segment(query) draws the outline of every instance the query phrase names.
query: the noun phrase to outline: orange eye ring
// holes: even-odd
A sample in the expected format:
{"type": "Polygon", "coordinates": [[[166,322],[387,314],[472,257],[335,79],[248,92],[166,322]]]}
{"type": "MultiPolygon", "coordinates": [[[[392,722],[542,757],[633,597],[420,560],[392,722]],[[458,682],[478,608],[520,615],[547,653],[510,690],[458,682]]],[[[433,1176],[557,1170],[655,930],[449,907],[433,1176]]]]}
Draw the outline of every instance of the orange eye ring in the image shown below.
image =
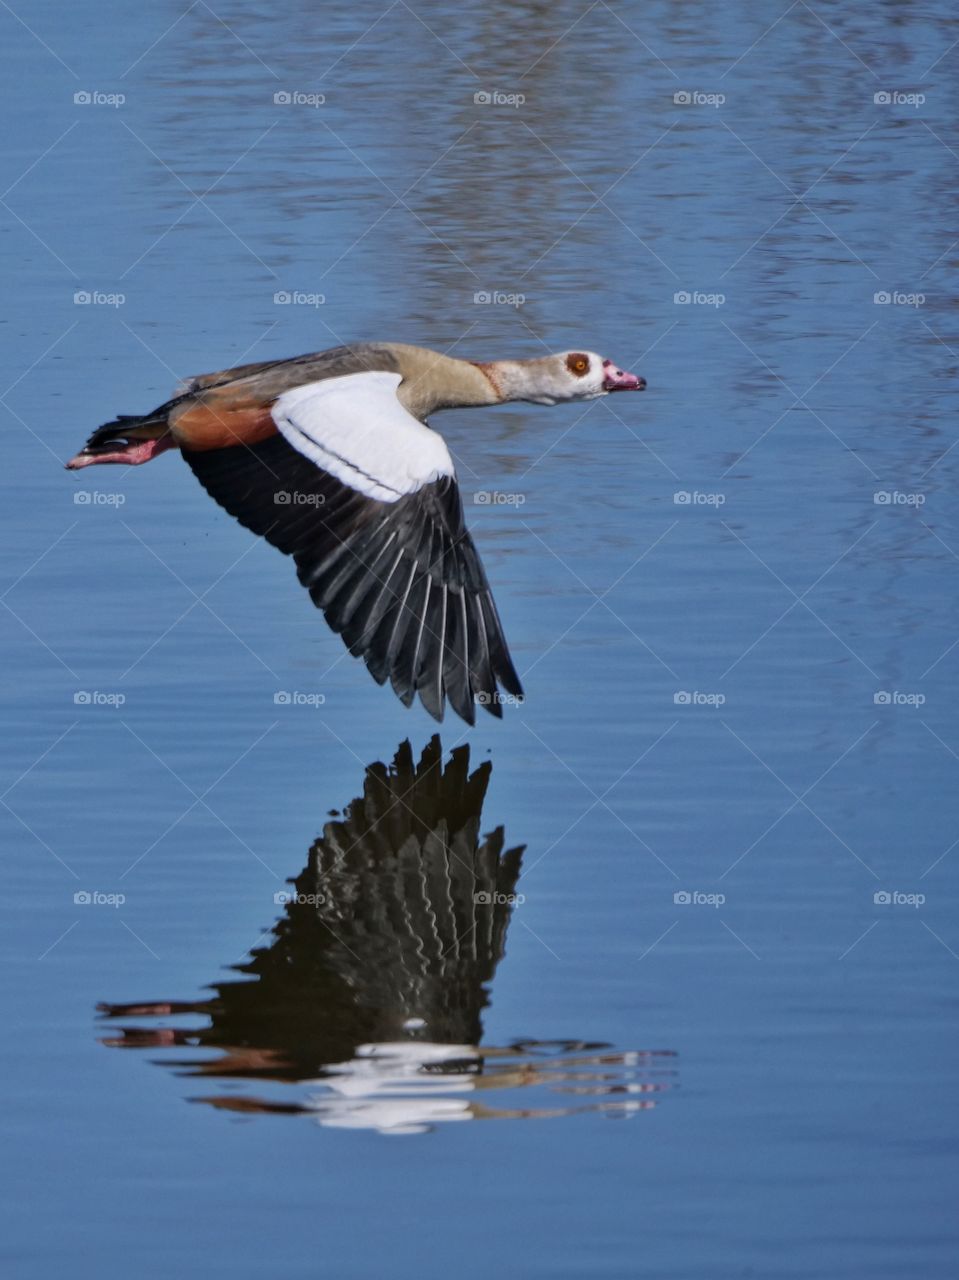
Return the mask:
{"type": "Polygon", "coordinates": [[[573,353],[568,356],[566,362],[568,370],[573,374],[578,377],[582,376],[588,372],[590,365],[589,358],[583,354],[573,353]]]}

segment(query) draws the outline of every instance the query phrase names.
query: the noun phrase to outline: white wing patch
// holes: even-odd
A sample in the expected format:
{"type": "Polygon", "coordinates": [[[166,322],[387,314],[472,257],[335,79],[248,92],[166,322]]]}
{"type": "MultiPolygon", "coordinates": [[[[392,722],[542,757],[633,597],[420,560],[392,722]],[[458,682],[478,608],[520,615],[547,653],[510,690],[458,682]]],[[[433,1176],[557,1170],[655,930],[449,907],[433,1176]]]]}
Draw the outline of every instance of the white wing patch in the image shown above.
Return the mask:
{"type": "Polygon", "coordinates": [[[402,406],[395,393],[402,379],[398,373],[371,371],[325,379],[295,388],[278,396],[271,413],[281,434],[296,450],[349,487],[379,501],[394,502],[443,476],[455,475],[450,454],[441,436],[420,422],[402,406]]]}

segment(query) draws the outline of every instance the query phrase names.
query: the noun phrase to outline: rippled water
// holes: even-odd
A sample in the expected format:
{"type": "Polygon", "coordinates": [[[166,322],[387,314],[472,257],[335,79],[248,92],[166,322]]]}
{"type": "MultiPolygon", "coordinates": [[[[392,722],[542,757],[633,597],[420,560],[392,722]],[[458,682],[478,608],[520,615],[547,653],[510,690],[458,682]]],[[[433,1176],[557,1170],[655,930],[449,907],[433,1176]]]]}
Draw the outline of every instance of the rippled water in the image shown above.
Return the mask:
{"type": "Polygon", "coordinates": [[[11,1031],[0,1054],[9,1097],[1,1251],[11,1274],[144,1275],[479,1275],[945,1277],[954,1274],[957,752],[956,478],[956,19],[946,4],[530,5],[179,6],[74,8],[41,1],[0,11],[8,76],[0,255],[14,290],[4,323],[7,528],[0,552],[6,717],[0,757],[7,873],[2,938],[11,1031]],[[99,421],[160,402],[180,376],[377,337],[483,358],[589,346],[649,379],[646,394],[554,409],[520,406],[439,416],[529,700],[473,730],[406,711],[339,650],[279,556],[215,509],[178,458],[69,476],[59,467],[99,421]],[[381,778],[411,776],[424,754],[443,785],[411,828],[333,856],[381,778]],[[487,1116],[549,1118],[543,1125],[447,1123],[487,1116]]]}
{"type": "Polygon", "coordinates": [[[326,1126],[372,1129],[382,1133],[425,1133],[436,1123],[481,1118],[546,1118],[593,1110],[625,1116],[656,1105],[650,1097],[675,1083],[670,1051],[613,1052],[611,1045],[520,1041],[504,1048],[482,1044],[482,1015],[514,910],[527,900],[518,888],[523,848],[505,849],[502,827],[481,840],[482,808],[491,771],[489,762],[469,774],[469,747],[459,746],[445,765],[438,735],[415,764],[407,741],[388,768],[376,761],[366,772],[363,791],[312,845],[304,870],[273,898],[286,911],[248,962],[230,967],[253,979],[213,984],[214,995],[195,1002],[170,1001],[100,1006],[105,1018],[121,1021],[121,1035],[110,1034],[103,1043],[120,1048],[218,1050],[218,1057],[171,1060],[183,1075],[302,1087],[292,1098],[288,1087],[268,1096],[219,1094],[194,1098],[231,1111],[310,1115],[326,1126]],[[485,1103],[472,1096],[491,1089],[510,1093],[485,1103]],[[160,1018],[145,1028],[128,1020],[160,1018]]]}

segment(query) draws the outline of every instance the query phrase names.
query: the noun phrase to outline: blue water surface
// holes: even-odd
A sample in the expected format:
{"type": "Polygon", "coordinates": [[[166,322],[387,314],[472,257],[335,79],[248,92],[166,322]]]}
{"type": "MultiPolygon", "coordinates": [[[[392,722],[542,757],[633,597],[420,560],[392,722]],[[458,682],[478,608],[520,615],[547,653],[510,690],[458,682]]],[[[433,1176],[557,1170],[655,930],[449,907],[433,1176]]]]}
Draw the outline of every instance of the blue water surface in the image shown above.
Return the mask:
{"type": "MultiPolygon", "coordinates": [[[[41,0],[0,6],[7,127],[0,141],[6,535],[0,545],[5,732],[0,740],[5,891],[0,900],[8,1032],[0,1048],[7,1107],[0,1255],[14,1277],[488,1276],[938,1280],[955,1275],[959,677],[955,291],[959,21],[947,3],[572,4],[183,3],[75,5],[41,0]],[[648,378],[647,392],[579,405],[448,412],[436,418],[457,461],[464,501],[528,696],[499,721],[441,726],[441,758],[465,745],[486,794],[455,789],[432,828],[526,846],[499,933],[448,982],[430,961],[431,1010],[450,994],[448,1045],[466,1039],[453,1073],[400,1075],[426,1109],[361,1115],[329,1098],[368,1099],[369,1043],[437,1038],[412,1024],[403,967],[344,932],[353,961],[284,900],[320,835],[363,797],[369,765],[428,750],[436,725],[376,686],[314,612],[285,560],[214,506],[175,454],[140,468],[61,469],[97,423],[162,402],[180,377],[374,338],[405,341],[481,360],[587,347],[648,378]],[[255,982],[289,942],[289,970],[223,1032],[223,1008],[199,1009],[217,983],[255,982]],[[308,1026],[343,1038],[290,1068],[308,1026]],[[436,1098],[453,1102],[459,1123],[437,1119],[436,1098]]],[[[409,884],[388,890],[364,870],[342,919],[358,929],[375,900],[426,930],[409,884]]]]}

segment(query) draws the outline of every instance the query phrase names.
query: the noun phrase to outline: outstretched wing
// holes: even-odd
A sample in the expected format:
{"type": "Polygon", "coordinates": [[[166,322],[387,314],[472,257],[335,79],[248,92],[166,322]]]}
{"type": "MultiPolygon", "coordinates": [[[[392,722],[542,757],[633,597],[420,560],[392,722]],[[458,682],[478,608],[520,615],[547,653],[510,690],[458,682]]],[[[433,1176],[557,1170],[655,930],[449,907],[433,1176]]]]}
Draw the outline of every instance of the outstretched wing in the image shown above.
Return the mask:
{"type": "Polygon", "coordinates": [[[362,657],[379,684],[388,680],[406,706],[417,696],[438,721],[446,702],[471,725],[477,701],[497,717],[502,714],[500,689],[520,698],[523,691],[511,660],[484,570],[466,526],[452,461],[442,438],[408,413],[396,397],[399,374],[369,371],[308,384],[281,394],[272,409],[280,434],[257,444],[204,451],[182,450],[185,458],[210,495],[245,526],[294,558],[300,581],[353,654],[362,657]]]}

